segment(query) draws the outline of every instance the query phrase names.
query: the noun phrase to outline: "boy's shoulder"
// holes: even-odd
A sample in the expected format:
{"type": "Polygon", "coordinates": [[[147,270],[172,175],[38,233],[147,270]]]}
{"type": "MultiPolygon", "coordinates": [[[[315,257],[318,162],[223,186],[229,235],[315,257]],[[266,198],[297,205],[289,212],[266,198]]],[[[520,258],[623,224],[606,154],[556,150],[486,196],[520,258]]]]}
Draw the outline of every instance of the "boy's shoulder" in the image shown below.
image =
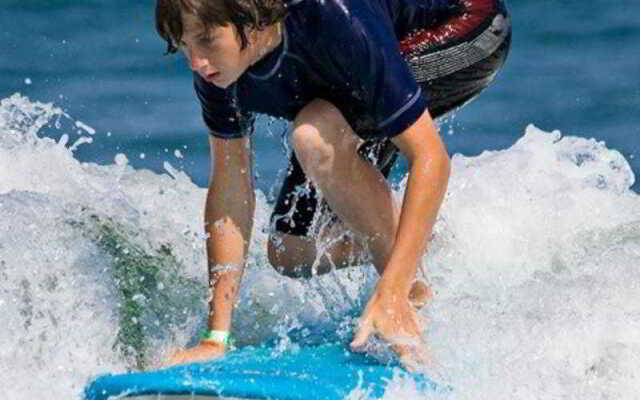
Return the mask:
{"type": "Polygon", "coordinates": [[[380,3],[387,0],[292,0],[286,4],[289,11],[286,24],[293,36],[304,41],[303,47],[312,46],[319,43],[342,41],[349,41],[351,35],[361,30],[357,26],[383,24],[387,21],[386,7],[380,7],[380,3]]]}
{"type": "MultiPolygon", "coordinates": [[[[290,16],[294,17],[303,17],[307,22],[320,21],[327,23],[337,23],[333,21],[342,21],[350,18],[353,14],[358,14],[365,8],[369,8],[374,3],[386,0],[292,0],[287,3],[290,16]]],[[[318,35],[324,31],[317,31],[318,35]]]]}
{"type": "Polygon", "coordinates": [[[286,3],[289,12],[287,18],[290,19],[301,19],[301,23],[311,23],[323,21],[327,21],[327,17],[333,17],[348,16],[350,11],[348,7],[351,4],[342,2],[342,0],[293,0],[286,3]],[[339,7],[340,2],[343,6],[339,7]]]}

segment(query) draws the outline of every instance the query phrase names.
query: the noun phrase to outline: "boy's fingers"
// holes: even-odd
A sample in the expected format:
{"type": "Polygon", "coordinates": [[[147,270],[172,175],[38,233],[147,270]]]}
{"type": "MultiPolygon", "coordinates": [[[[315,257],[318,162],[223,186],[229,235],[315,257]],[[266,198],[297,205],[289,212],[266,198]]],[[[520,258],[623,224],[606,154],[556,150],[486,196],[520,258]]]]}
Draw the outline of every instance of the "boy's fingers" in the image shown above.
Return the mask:
{"type": "Polygon", "coordinates": [[[416,350],[410,346],[404,345],[392,345],[392,349],[396,354],[401,364],[410,372],[414,372],[414,367],[416,363],[415,355],[413,350],[416,350]]]}
{"type": "Polygon", "coordinates": [[[421,364],[419,360],[413,354],[409,353],[401,357],[399,357],[400,362],[402,365],[408,372],[413,373],[417,372],[421,364]]]}
{"type": "Polygon", "coordinates": [[[366,322],[361,323],[357,332],[357,333],[351,343],[352,350],[356,350],[364,345],[372,332],[372,326],[368,321],[364,321],[366,322]]]}
{"type": "Polygon", "coordinates": [[[426,365],[428,361],[428,355],[426,351],[426,345],[419,336],[417,337],[411,337],[397,338],[396,342],[392,344],[392,349],[398,357],[402,365],[410,372],[416,372],[420,366],[426,365]]]}

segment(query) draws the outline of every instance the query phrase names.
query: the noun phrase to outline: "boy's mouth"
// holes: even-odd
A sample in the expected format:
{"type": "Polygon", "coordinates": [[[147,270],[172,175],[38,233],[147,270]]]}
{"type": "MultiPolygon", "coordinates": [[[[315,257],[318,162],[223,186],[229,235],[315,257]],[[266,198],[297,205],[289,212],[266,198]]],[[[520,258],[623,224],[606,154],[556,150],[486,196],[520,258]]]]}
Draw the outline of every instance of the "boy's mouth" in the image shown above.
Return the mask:
{"type": "Polygon", "coordinates": [[[220,74],[220,72],[215,72],[213,73],[208,74],[205,76],[205,80],[210,81],[212,81],[216,79],[220,74]]]}

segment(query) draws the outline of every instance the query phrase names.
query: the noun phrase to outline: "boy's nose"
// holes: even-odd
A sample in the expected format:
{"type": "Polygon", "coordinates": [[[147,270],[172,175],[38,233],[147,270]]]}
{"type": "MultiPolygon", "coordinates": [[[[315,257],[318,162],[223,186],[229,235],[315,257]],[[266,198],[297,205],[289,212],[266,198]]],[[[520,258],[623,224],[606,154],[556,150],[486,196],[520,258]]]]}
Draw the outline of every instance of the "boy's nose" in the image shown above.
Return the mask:
{"type": "Polygon", "coordinates": [[[200,72],[198,73],[203,72],[203,70],[206,65],[206,59],[203,57],[198,56],[194,55],[191,59],[191,66],[190,66],[193,71],[200,72]]]}
{"type": "Polygon", "coordinates": [[[207,59],[200,54],[199,54],[191,49],[189,49],[189,54],[190,68],[194,71],[199,73],[203,72],[204,67],[206,67],[207,63],[207,59]]]}

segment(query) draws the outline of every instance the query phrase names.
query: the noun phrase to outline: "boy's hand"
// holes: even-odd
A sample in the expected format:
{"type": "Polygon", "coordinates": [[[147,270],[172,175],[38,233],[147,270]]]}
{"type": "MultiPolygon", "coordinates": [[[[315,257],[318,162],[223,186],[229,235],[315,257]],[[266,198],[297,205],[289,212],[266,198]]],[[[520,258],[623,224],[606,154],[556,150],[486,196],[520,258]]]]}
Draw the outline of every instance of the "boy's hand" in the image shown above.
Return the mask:
{"type": "Polygon", "coordinates": [[[358,329],[351,344],[351,348],[356,351],[363,351],[368,338],[374,333],[391,345],[392,350],[396,353],[402,363],[407,369],[412,370],[426,362],[425,345],[421,337],[421,326],[419,318],[414,308],[410,305],[408,297],[400,291],[387,290],[379,284],[374,293],[371,297],[360,320],[358,329]]]}
{"type": "Polygon", "coordinates": [[[191,348],[178,350],[173,353],[163,367],[168,367],[183,364],[206,361],[222,357],[224,355],[225,349],[224,344],[209,341],[205,342],[204,341],[191,348]]]}

